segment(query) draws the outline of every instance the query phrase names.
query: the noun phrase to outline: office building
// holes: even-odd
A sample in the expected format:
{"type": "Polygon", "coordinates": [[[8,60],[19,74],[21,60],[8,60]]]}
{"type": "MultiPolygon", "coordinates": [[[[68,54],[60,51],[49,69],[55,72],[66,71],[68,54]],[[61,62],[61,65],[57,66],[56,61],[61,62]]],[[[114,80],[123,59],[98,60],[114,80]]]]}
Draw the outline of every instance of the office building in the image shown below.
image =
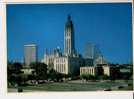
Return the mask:
{"type": "Polygon", "coordinates": [[[34,44],[27,44],[29,45],[24,45],[24,62],[25,66],[29,66],[32,62],[37,62],[37,46],[34,44]]]}
{"type": "Polygon", "coordinates": [[[94,59],[94,45],[92,43],[88,42],[87,44],[86,42],[85,51],[84,58],[89,59],[94,59]]]}

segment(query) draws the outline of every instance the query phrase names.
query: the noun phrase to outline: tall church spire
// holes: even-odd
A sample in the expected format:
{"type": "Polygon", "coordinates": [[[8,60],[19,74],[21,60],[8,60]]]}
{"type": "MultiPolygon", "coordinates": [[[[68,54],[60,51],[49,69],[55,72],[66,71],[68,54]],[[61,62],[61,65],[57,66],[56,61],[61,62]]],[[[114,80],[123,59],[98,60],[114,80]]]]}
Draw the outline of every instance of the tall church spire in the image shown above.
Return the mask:
{"type": "Polygon", "coordinates": [[[64,54],[67,56],[73,56],[75,53],[75,48],[74,35],[73,22],[72,23],[71,17],[72,16],[68,15],[66,24],[65,25],[64,38],[64,54]]]}

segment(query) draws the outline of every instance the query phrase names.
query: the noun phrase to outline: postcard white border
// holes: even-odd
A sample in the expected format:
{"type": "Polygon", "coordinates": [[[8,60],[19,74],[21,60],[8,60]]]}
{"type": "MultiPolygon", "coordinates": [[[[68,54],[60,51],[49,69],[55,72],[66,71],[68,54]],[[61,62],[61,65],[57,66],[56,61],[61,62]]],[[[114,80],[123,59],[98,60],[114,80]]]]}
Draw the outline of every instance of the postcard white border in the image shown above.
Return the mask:
{"type": "MultiPolygon", "coordinates": [[[[123,3],[129,2],[133,2],[133,0],[80,0],[48,0],[50,1],[44,0],[2,0],[4,1],[0,1],[0,9],[2,13],[0,13],[0,80],[0,96],[3,95],[4,97],[7,96],[7,98],[41,98],[55,98],[59,99],[78,98],[78,99],[82,98],[99,99],[112,99],[116,98],[128,99],[133,99],[132,95],[133,91],[120,91],[102,92],[96,92],[98,91],[92,92],[38,92],[24,93],[18,94],[20,93],[7,93],[7,78],[6,80],[7,74],[6,76],[7,72],[6,68],[7,64],[7,48],[6,43],[7,45],[6,36],[7,38],[6,25],[6,4],[20,4],[24,3],[28,4],[39,3],[114,3],[125,2],[123,3]],[[22,97],[23,96],[25,97],[22,97]],[[30,97],[31,96],[33,97],[30,97]]],[[[134,17],[133,13],[132,15],[133,19],[134,17]]],[[[134,18],[133,20],[132,22],[134,23],[134,18]]],[[[134,40],[133,42],[133,47],[134,45],[134,40]]],[[[134,37],[134,35],[133,34],[133,39],[134,37]]],[[[134,33],[134,29],[133,31],[133,33],[134,33]]],[[[133,4],[132,7],[133,9],[133,4]]],[[[132,27],[134,28],[134,26],[132,27]]],[[[133,56],[134,57],[134,53],[133,56]]],[[[134,58],[133,59],[134,62],[134,58]]],[[[134,72],[133,73],[134,75],[134,72]]],[[[134,79],[134,76],[133,77],[134,79]]],[[[134,85],[134,82],[133,83],[134,85]]]]}

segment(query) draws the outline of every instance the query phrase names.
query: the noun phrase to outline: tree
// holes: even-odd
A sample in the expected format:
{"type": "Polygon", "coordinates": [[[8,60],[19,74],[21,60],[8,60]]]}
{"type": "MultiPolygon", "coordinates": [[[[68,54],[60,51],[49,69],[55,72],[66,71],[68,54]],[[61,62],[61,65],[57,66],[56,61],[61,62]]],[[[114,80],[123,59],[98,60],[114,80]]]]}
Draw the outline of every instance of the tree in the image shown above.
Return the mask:
{"type": "Polygon", "coordinates": [[[36,63],[32,63],[30,64],[31,68],[35,69],[36,76],[36,80],[46,80],[47,78],[47,65],[43,63],[37,62],[36,63]]]}
{"type": "Polygon", "coordinates": [[[22,74],[20,75],[22,80],[21,81],[24,86],[26,83],[27,80],[28,82],[28,75],[24,74],[22,74]]]}
{"type": "Polygon", "coordinates": [[[110,77],[106,75],[101,75],[97,77],[99,78],[97,79],[102,80],[108,80],[110,77]]]}
{"type": "Polygon", "coordinates": [[[48,78],[54,81],[56,78],[57,74],[55,70],[53,69],[51,69],[48,74],[48,78]]]}
{"type": "Polygon", "coordinates": [[[82,79],[86,79],[87,81],[87,75],[85,74],[81,74],[80,77],[82,79]]]}
{"type": "Polygon", "coordinates": [[[64,76],[64,74],[58,73],[56,73],[56,80],[58,81],[62,81],[62,79],[64,76]]]}
{"type": "Polygon", "coordinates": [[[80,75],[80,78],[87,80],[95,80],[96,78],[96,76],[89,74],[84,74],[80,75]]]}
{"type": "Polygon", "coordinates": [[[8,75],[7,79],[8,77],[8,82],[10,82],[13,86],[16,82],[17,85],[21,85],[21,79],[22,81],[21,76],[22,71],[21,73],[22,66],[21,63],[17,62],[14,63],[10,64],[12,63],[8,64],[7,69],[8,75]]]}
{"type": "Polygon", "coordinates": [[[48,74],[48,78],[54,81],[63,81],[61,80],[65,77],[67,77],[67,75],[60,73],[59,73],[53,69],[51,69],[48,74]]]}

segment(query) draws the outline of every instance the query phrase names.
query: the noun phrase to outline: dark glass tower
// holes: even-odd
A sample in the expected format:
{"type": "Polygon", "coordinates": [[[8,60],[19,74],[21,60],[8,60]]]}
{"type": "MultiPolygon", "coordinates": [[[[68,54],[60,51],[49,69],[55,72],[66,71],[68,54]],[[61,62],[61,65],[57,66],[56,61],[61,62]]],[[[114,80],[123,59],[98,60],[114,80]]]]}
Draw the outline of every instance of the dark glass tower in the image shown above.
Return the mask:
{"type": "Polygon", "coordinates": [[[64,54],[67,56],[73,56],[75,53],[75,47],[74,36],[74,32],[73,23],[71,19],[71,17],[72,16],[68,15],[67,21],[65,25],[64,38],[64,54]]]}

